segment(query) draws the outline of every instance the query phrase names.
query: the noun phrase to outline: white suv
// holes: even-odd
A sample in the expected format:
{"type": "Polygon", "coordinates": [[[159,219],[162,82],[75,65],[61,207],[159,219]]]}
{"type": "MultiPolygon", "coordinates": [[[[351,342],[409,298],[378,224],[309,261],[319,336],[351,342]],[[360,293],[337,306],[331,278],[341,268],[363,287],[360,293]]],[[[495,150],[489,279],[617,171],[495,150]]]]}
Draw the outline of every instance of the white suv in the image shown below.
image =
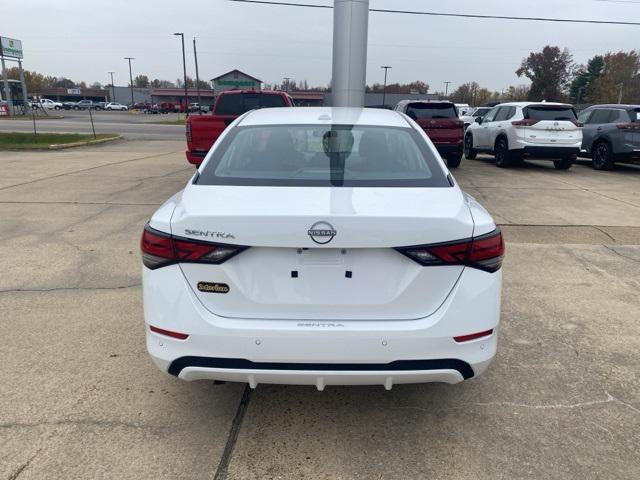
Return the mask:
{"type": "Polygon", "coordinates": [[[497,167],[507,167],[521,162],[525,157],[532,158],[553,159],[555,169],[569,169],[580,151],[582,140],[582,131],[573,106],[567,104],[540,102],[504,103],[495,107],[483,118],[470,125],[465,134],[464,149],[466,159],[474,159],[479,151],[494,154],[497,167]]]}

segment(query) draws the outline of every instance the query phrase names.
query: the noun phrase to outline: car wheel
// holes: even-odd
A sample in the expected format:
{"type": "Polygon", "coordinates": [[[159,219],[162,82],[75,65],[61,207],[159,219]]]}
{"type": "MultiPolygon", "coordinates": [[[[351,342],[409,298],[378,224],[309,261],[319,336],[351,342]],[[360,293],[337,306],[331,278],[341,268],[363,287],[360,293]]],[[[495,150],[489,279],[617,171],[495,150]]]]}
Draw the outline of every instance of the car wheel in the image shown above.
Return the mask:
{"type": "Polygon", "coordinates": [[[507,168],[512,164],[507,142],[505,138],[499,138],[496,142],[494,149],[495,161],[496,166],[500,168],[507,168]]]}
{"type": "Polygon", "coordinates": [[[599,170],[609,170],[613,169],[614,165],[614,158],[612,150],[608,142],[604,141],[600,141],[593,147],[592,154],[592,165],[594,169],[599,170]]]}
{"type": "Polygon", "coordinates": [[[56,110],[60,110],[61,108],[61,107],[57,105],[53,108],[56,110]]]}
{"type": "Polygon", "coordinates": [[[574,156],[570,156],[559,160],[555,160],[553,161],[554,165],[555,168],[559,170],[568,170],[573,165],[575,158],[574,156]]]}
{"type": "Polygon", "coordinates": [[[80,108],[78,106],[74,106],[73,109],[74,110],[79,110],[80,108]]]}
{"type": "Polygon", "coordinates": [[[470,160],[474,160],[477,156],[477,152],[478,151],[473,148],[473,135],[470,133],[465,136],[464,145],[464,157],[470,160]]]}
{"type": "Polygon", "coordinates": [[[446,161],[448,168],[453,169],[457,168],[460,166],[462,159],[462,154],[454,154],[456,155],[451,155],[447,157],[446,161]]]}

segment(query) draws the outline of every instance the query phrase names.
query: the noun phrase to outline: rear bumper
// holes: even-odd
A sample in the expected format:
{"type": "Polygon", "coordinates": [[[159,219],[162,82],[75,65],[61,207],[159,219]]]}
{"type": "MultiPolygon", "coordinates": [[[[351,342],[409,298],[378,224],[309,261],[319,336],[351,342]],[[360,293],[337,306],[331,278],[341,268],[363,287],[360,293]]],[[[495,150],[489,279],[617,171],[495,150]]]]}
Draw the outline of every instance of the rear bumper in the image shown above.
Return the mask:
{"type": "Polygon", "coordinates": [[[208,152],[203,150],[197,150],[186,150],[185,153],[188,162],[194,165],[198,166],[202,163],[208,152]]]}
{"type": "Polygon", "coordinates": [[[144,268],[143,279],[147,348],[156,365],[163,371],[185,380],[209,379],[250,383],[252,387],[260,383],[315,385],[321,389],[325,385],[383,385],[389,389],[393,384],[432,382],[456,383],[480,374],[486,369],[496,353],[500,305],[501,271],[491,274],[472,269],[465,269],[453,290],[438,310],[428,317],[414,320],[330,321],[263,320],[226,318],[215,315],[205,309],[184,278],[178,264],[152,271],[144,268]],[[178,340],[149,331],[148,325],[189,334],[187,340],[178,340]],[[456,343],[452,337],[483,331],[493,329],[493,334],[473,341],[456,343]]]}
{"type": "Polygon", "coordinates": [[[434,142],[434,145],[441,156],[462,155],[463,149],[462,138],[459,142],[453,143],[438,143],[434,142]]]}
{"type": "Polygon", "coordinates": [[[547,159],[562,158],[573,155],[578,155],[580,152],[580,146],[568,146],[564,147],[554,146],[524,146],[524,155],[530,158],[547,159]]]}

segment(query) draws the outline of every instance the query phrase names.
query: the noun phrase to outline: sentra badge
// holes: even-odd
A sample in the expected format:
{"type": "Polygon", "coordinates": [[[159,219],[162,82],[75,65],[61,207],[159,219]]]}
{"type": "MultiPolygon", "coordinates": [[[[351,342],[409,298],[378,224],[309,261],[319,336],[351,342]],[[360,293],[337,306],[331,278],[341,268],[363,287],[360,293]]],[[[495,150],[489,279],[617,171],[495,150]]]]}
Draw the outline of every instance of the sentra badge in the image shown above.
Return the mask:
{"type": "Polygon", "coordinates": [[[230,288],[226,283],[198,282],[197,286],[198,290],[202,292],[213,293],[225,294],[229,292],[230,288]]]}

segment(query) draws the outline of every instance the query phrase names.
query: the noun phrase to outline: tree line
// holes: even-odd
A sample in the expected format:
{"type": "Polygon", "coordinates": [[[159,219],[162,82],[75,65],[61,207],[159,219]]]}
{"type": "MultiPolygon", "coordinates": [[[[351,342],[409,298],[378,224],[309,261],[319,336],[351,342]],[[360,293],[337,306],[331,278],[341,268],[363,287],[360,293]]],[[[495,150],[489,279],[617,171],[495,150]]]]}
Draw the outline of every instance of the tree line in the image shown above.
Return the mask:
{"type": "Polygon", "coordinates": [[[571,51],[555,46],[546,46],[539,52],[532,52],[522,60],[520,67],[515,71],[516,75],[527,78],[531,85],[512,86],[500,92],[494,92],[482,87],[476,82],[470,82],[460,85],[449,97],[453,102],[480,105],[493,101],[499,102],[512,101],[547,101],[568,102],[576,104],[590,104],[619,103],[640,104],[640,53],[634,50],[630,51],[608,52],[603,55],[596,55],[584,65],[575,63],[571,51]]]}
{"type": "MultiPolygon", "coordinates": [[[[88,85],[85,81],[78,82],[65,77],[60,77],[45,75],[35,71],[25,70],[23,72],[26,86],[29,93],[41,93],[44,89],[55,88],[80,88],[107,89],[111,88],[111,83],[94,82],[88,85]]],[[[136,88],[184,88],[184,79],[177,79],[173,82],[168,80],[156,79],[150,80],[147,75],[137,75],[133,80],[133,86],[136,88]]],[[[12,67],[7,70],[9,79],[19,80],[20,76],[18,67],[12,67]]],[[[213,88],[210,83],[200,79],[198,84],[201,90],[209,90],[213,88]]],[[[187,88],[196,88],[196,80],[188,76],[186,76],[187,88]]],[[[126,87],[130,86],[130,82],[126,82],[126,87]]]]}

